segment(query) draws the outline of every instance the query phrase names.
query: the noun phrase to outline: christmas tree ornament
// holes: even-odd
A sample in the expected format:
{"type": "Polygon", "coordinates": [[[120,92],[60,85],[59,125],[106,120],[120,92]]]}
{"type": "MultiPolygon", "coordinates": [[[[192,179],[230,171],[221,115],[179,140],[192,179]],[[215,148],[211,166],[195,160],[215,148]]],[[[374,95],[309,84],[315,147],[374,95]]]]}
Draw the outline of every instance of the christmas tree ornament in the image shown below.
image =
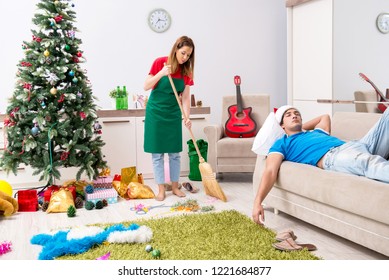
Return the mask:
{"type": "Polygon", "coordinates": [[[96,120],[94,124],[94,130],[98,130],[102,129],[102,127],[98,120],[96,120]]]}
{"type": "Polygon", "coordinates": [[[98,209],[102,209],[104,206],[103,202],[100,200],[98,201],[97,201],[95,206],[97,210],[98,209]]]}
{"type": "Polygon", "coordinates": [[[76,55],[78,56],[76,57],[82,57],[82,52],[78,51],[76,55]]]}
{"type": "Polygon", "coordinates": [[[85,204],[85,208],[88,210],[92,210],[95,206],[95,204],[91,201],[86,201],[85,204]]]}
{"type": "Polygon", "coordinates": [[[146,244],[145,251],[149,253],[150,252],[154,249],[152,247],[149,243],[147,246],[146,244]]]}
{"type": "Polygon", "coordinates": [[[82,98],[82,96],[83,96],[81,92],[77,92],[77,96],[78,98],[82,98]]]}
{"type": "Polygon", "coordinates": [[[76,84],[78,82],[78,78],[74,77],[72,80],[72,82],[76,84]]]}
{"type": "Polygon", "coordinates": [[[68,37],[72,39],[76,38],[75,37],[75,31],[73,30],[69,30],[67,33],[68,37]]]}
{"type": "Polygon", "coordinates": [[[46,210],[47,210],[49,205],[49,201],[44,201],[46,202],[43,202],[41,206],[41,210],[44,212],[46,212],[46,210]]]}
{"type": "Polygon", "coordinates": [[[79,58],[77,57],[73,57],[73,62],[78,63],[79,62],[79,58]]]}
{"type": "Polygon", "coordinates": [[[77,196],[74,202],[75,204],[76,209],[78,209],[82,208],[83,204],[83,199],[79,196],[77,196]]]}
{"type": "Polygon", "coordinates": [[[87,185],[85,188],[85,192],[89,194],[93,193],[94,191],[94,189],[92,185],[87,185]]]}
{"type": "Polygon", "coordinates": [[[68,51],[72,48],[70,46],[66,44],[65,46],[65,50],[68,51]]]}
{"type": "Polygon", "coordinates": [[[63,18],[62,15],[56,15],[58,16],[54,17],[55,22],[57,23],[61,22],[63,18]]]}
{"type": "Polygon", "coordinates": [[[76,208],[72,205],[70,205],[67,210],[67,216],[70,217],[75,217],[76,215],[76,208]]]}
{"type": "Polygon", "coordinates": [[[41,102],[41,106],[44,110],[46,107],[46,105],[44,101],[41,102]]]}
{"type": "Polygon", "coordinates": [[[36,126],[34,126],[31,130],[32,135],[35,136],[39,133],[39,128],[36,126]]]}
{"type": "Polygon", "coordinates": [[[152,252],[152,257],[155,258],[160,258],[161,254],[160,250],[158,249],[154,249],[152,252]]]}
{"type": "Polygon", "coordinates": [[[50,54],[51,53],[47,50],[46,51],[45,49],[44,54],[47,58],[50,54]]]}
{"type": "Polygon", "coordinates": [[[75,74],[76,73],[72,70],[70,71],[69,72],[69,76],[73,77],[75,74]]]}
{"type": "Polygon", "coordinates": [[[50,90],[50,92],[52,95],[56,95],[57,93],[57,89],[54,87],[53,86],[50,90]]]}

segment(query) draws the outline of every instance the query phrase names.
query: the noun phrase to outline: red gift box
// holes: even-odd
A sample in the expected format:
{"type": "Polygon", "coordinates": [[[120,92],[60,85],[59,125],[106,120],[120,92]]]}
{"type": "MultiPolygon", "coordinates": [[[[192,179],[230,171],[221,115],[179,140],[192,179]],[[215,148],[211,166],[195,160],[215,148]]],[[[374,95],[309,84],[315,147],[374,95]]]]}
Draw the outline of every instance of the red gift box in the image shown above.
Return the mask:
{"type": "Polygon", "coordinates": [[[45,202],[49,202],[51,197],[52,193],[59,190],[59,186],[53,185],[49,187],[44,191],[44,200],[45,202]]]}
{"type": "Polygon", "coordinates": [[[20,190],[17,192],[19,209],[17,210],[20,212],[33,212],[38,210],[38,199],[37,192],[34,188],[33,190],[20,190]]]}
{"type": "MultiPolygon", "coordinates": [[[[60,189],[60,187],[56,185],[52,185],[45,190],[44,195],[44,201],[46,202],[50,202],[51,194],[60,189]]],[[[67,186],[69,187],[66,187],[72,194],[74,201],[76,197],[76,187],[72,186],[67,186]]]]}

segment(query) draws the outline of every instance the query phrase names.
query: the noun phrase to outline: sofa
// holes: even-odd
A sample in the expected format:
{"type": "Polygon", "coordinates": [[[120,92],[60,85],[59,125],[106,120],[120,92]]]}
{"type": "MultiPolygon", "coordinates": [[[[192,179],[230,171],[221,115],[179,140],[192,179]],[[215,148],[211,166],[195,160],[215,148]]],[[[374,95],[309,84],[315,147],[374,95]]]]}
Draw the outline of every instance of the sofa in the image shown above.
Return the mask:
{"type": "MultiPolygon", "coordinates": [[[[263,203],[267,207],[273,208],[276,212],[281,211],[309,223],[387,256],[389,255],[389,184],[359,176],[324,170],[309,165],[284,161],[281,165],[277,181],[263,203]]],[[[381,115],[377,113],[345,112],[336,112],[332,118],[332,135],[347,141],[361,138],[374,125],[381,115]]],[[[256,195],[265,165],[265,156],[258,155],[253,176],[253,190],[256,195]]]]}
{"type": "MultiPolygon", "coordinates": [[[[254,137],[246,138],[231,138],[225,135],[224,126],[229,117],[228,109],[230,105],[234,105],[238,102],[236,96],[223,96],[222,101],[222,109],[221,124],[212,124],[205,127],[204,130],[208,143],[207,161],[211,166],[217,177],[222,177],[222,173],[233,173],[237,172],[252,173],[254,172],[256,161],[256,155],[251,149],[253,145],[254,137]]],[[[252,111],[250,117],[257,123],[257,130],[260,128],[268,115],[270,110],[269,108],[270,98],[268,94],[246,94],[242,96],[243,108],[251,107],[252,111]]]]}

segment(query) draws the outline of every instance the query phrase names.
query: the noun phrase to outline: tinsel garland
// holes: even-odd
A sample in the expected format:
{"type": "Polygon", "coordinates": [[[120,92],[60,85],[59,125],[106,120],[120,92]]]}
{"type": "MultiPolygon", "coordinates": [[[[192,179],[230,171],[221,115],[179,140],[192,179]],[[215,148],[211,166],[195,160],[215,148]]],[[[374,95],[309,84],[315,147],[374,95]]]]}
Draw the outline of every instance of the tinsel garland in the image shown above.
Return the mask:
{"type": "Polygon", "coordinates": [[[10,242],[4,242],[0,244],[0,255],[2,255],[7,253],[11,251],[12,251],[12,243],[10,242]]]}

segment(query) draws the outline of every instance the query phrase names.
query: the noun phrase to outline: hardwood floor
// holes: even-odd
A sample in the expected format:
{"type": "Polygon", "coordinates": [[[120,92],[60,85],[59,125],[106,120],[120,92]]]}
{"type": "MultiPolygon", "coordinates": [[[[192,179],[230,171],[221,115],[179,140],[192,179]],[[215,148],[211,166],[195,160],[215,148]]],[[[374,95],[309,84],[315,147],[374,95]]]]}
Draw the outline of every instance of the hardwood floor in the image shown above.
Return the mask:
{"type": "MultiPolygon", "coordinates": [[[[63,228],[98,223],[119,222],[151,217],[161,217],[178,214],[170,211],[168,207],[161,206],[172,206],[178,201],[182,201],[189,198],[196,199],[200,205],[214,205],[216,211],[235,209],[251,217],[252,206],[254,194],[252,188],[252,174],[226,174],[218,180],[228,199],[227,203],[206,196],[201,182],[191,182],[200,188],[200,193],[192,194],[185,190],[186,198],[179,198],[168,192],[165,201],[160,202],[153,199],[141,200],[128,200],[119,199],[118,203],[112,204],[100,210],[94,210],[78,209],[76,217],[69,219],[65,213],[46,213],[41,211],[33,212],[20,212],[8,218],[0,217],[0,242],[11,241],[13,246],[13,251],[0,256],[0,260],[36,260],[41,249],[40,246],[30,244],[31,237],[37,234],[63,228]],[[139,203],[149,206],[160,206],[152,209],[146,215],[138,215],[130,209],[139,203]]],[[[389,258],[311,225],[283,213],[275,215],[272,208],[266,208],[266,226],[276,231],[287,229],[292,229],[298,237],[298,241],[302,243],[313,243],[319,249],[313,253],[324,260],[388,260],[389,258]]],[[[156,192],[156,187],[152,179],[144,181],[156,192]]],[[[182,177],[181,182],[189,180],[185,177],[182,177]]]]}

